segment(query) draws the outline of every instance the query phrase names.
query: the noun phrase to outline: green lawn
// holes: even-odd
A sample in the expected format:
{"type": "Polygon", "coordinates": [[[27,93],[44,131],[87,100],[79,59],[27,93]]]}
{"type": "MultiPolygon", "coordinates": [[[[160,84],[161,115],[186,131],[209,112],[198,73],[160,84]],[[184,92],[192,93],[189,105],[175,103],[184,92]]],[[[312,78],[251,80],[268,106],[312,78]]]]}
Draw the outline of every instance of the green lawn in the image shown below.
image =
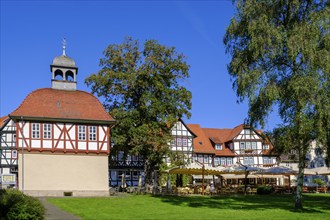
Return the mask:
{"type": "Polygon", "coordinates": [[[294,199],[292,195],[252,195],[246,196],[240,195],[207,197],[209,196],[162,196],[140,195],[129,195],[125,194],[122,196],[115,196],[104,198],[50,198],[48,201],[63,209],[84,219],[181,219],[228,219],[232,220],[237,219],[260,219],[265,220],[278,219],[282,220],[287,219],[304,219],[309,220],[324,219],[330,219],[330,194],[308,194],[304,195],[304,210],[298,212],[293,209],[294,199]]]}

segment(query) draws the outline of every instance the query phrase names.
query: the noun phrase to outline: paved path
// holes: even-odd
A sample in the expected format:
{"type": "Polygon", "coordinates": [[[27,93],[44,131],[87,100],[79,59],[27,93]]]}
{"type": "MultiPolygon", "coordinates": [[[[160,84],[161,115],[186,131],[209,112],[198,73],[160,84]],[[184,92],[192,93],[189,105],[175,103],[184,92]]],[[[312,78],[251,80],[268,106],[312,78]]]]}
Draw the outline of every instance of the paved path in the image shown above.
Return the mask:
{"type": "Polygon", "coordinates": [[[47,201],[47,198],[43,197],[38,199],[42,202],[46,210],[45,217],[46,220],[81,220],[78,217],[64,211],[52,204],[47,201]]]}

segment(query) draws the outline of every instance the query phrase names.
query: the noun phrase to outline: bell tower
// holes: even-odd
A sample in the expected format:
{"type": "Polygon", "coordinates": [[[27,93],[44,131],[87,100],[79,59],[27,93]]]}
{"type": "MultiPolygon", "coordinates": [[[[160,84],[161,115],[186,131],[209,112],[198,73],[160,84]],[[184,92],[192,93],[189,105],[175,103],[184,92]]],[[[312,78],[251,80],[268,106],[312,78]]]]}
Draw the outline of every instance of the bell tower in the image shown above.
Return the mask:
{"type": "Polygon", "coordinates": [[[76,90],[77,88],[77,78],[78,68],[76,65],[74,60],[66,55],[66,41],[67,40],[63,39],[62,46],[63,51],[61,56],[58,56],[53,59],[53,63],[50,66],[50,67],[52,74],[52,87],[53,89],[66,90],[76,90]]]}

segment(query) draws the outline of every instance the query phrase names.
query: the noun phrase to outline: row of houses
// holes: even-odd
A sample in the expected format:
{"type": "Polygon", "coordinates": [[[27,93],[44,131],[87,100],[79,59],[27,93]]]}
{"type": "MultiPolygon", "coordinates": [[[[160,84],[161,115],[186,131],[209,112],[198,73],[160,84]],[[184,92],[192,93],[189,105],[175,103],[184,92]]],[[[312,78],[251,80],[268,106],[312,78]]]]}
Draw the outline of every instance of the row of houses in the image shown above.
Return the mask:
{"type": "MultiPolygon", "coordinates": [[[[172,139],[169,144],[170,150],[182,160],[183,164],[187,164],[197,162],[210,166],[228,166],[239,163],[245,165],[261,167],[268,167],[277,165],[277,155],[273,152],[274,147],[271,143],[260,130],[256,130],[246,125],[242,124],[230,129],[207,128],[203,128],[198,124],[186,124],[180,118],[172,129],[172,139]]],[[[124,152],[119,152],[115,155],[111,155],[110,164],[110,186],[120,186],[123,174],[126,179],[126,183],[131,186],[138,185],[138,177],[143,174],[143,158],[131,155],[124,158],[124,152]]],[[[165,157],[165,161],[169,167],[175,161],[171,161],[171,157],[165,157]]]]}
{"type": "MultiPolygon", "coordinates": [[[[77,80],[78,69],[74,60],[67,56],[64,47],[62,56],[55,57],[50,67],[51,71],[51,88],[44,88],[35,90],[28,95],[17,109],[0,119],[0,170],[2,187],[15,186],[27,194],[38,196],[61,196],[66,193],[78,196],[101,195],[108,195],[108,186],[119,186],[124,175],[128,185],[138,185],[139,176],[143,176],[143,159],[138,155],[127,155],[120,151],[115,154],[111,153],[111,129],[115,124],[115,120],[107,113],[98,99],[91,94],[77,89],[77,80]]],[[[172,139],[169,143],[169,147],[173,153],[179,156],[185,165],[196,161],[211,166],[228,166],[238,163],[246,165],[264,167],[277,165],[277,155],[273,153],[274,147],[261,131],[242,124],[232,128],[221,129],[215,128],[204,128],[197,124],[186,124],[179,118],[172,130],[172,139]]],[[[173,162],[170,157],[164,157],[165,162],[169,165],[173,162]]]]}

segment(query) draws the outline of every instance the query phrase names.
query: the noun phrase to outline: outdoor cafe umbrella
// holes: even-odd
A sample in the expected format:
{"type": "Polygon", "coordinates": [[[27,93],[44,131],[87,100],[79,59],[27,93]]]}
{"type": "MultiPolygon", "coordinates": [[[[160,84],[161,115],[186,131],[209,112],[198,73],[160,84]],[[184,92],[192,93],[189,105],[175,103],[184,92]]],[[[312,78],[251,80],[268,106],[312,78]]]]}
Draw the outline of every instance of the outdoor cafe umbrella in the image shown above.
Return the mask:
{"type": "Polygon", "coordinates": [[[292,169],[288,167],[280,166],[276,166],[278,167],[273,167],[262,169],[262,170],[255,173],[255,174],[268,175],[281,175],[288,176],[289,180],[289,187],[290,185],[290,175],[297,175],[297,171],[292,169]]]}
{"type": "Polygon", "coordinates": [[[307,175],[330,175],[330,168],[326,167],[317,167],[315,168],[305,169],[304,173],[307,175]]]}
{"type": "Polygon", "coordinates": [[[250,166],[248,165],[244,165],[240,163],[238,163],[231,166],[226,167],[226,168],[222,171],[228,174],[244,174],[244,194],[246,194],[247,188],[247,178],[250,172],[254,172],[261,171],[262,169],[262,168],[250,166]]]}
{"type": "Polygon", "coordinates": [[[165,173],[172,174],[185,174],[198,175],[202,175],[202,194],[204,194],[204,175],[218,175],[223,174],[224,167],[212,167],[196,161],[196,163],[192,163],[188,165],[183,165],[174,167],[170,169],[164,171],[165,173]]]}

